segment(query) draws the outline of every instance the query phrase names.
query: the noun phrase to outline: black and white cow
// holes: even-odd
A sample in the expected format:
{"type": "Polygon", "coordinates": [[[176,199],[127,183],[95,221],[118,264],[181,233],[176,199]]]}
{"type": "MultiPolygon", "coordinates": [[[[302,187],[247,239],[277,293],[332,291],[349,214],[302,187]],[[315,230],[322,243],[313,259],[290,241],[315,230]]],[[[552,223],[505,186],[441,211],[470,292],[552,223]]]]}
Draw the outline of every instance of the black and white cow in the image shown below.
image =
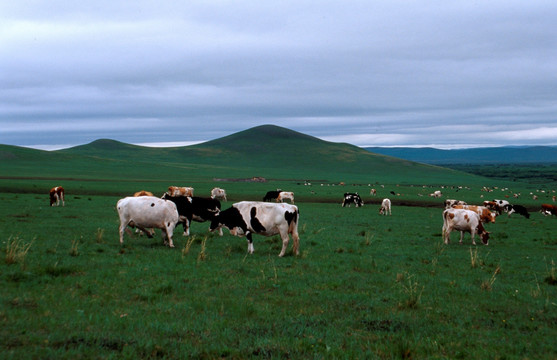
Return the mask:
{"type": "Polygon", "coordinates": [[[508,204],[504,206],[504,211],[508,213],[509,217],[512,213],[516,213],[525,217],[525,218],[529,219],[530,215],[528,211],[525,207],[521,205],[516,205],[508,204]]]}
{"type": "Polygon", "coordinates": [[[364,204],[361,198],[358,194],[359,193],[344,193],[344,199],[343,197],[342,207],[346,206],[350,207],[352,203],[357,207],[363,206],[364,204]]]}
{"type": "MultiPolygon", "coordinates": [[[[212,221],[214,217],[218,215],[221,208],[221,204],[219,200],[215,199],[199,197],[175,196],[171,196],[166,192],[161,199],[169,200],[176,204],[177,210],[180,217],[180,221],[183,225],[185,236],[189,236],[189,228],[192,220],[198,222],[212,221]]],[[[220,230],[218,234],[222,236],[222,230],[220,230]]]]}
{"type": "Polygon", "coordinates": [[[251,255],[254,251],[252,234],[257,234],[267,236],[272,236],[280,234],[282,241],[282,249],[278,256],[284,256],[289,240],[289,234],[292,234],[293,246],[293,251],[295,255],[299,255],[299,237],[298,232],[299,212],[297,206],[285,203],[274,203],[247,201],[243,201],[233,204],[231,208],[221,211],[218,215],[214,217],[210,227],[210,231],[223,227],[229,229],[231,234],[237,236],[246,236],[248,243],[248,251],[251,255]]]}
{"type": "Polygon", "coordinates": [[[280,189],[275,190],[277,191],[268,191],[264,197],[263,199],[264,203],[266,201],[277,201],[279,195],[282,190],[280,189]]]}

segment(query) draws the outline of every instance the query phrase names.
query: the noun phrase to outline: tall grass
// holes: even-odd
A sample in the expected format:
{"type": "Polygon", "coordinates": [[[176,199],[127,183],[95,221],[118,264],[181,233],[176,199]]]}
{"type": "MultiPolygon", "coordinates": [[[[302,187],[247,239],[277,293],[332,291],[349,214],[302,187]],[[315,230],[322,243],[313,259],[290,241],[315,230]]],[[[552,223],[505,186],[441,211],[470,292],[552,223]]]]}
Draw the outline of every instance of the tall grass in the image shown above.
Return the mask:
{"type": "Polygon", "coordinates": [[[10,236],[6,242],[6,250],[5,263],[9,265],[19,263],[23,269],[25,266],[25,259],[31,247],[32,243],[26,243],[18,237],[14,237],[10,236]]]}

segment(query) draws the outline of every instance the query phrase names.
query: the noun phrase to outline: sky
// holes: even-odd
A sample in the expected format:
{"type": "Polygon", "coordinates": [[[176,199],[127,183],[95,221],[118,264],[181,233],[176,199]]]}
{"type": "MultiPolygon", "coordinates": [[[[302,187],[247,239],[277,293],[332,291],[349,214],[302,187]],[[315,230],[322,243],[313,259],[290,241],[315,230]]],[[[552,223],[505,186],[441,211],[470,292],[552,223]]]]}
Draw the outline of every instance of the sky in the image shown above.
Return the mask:
{"type": "Polygon", "coordinates": [[[52,150],[87,143],[102,138],[150,146],[186,145],[211,140],[263,124],[273,124],[333,142],[345,142],[360,146],[398,146],[452,148],[517,145],[557,145],[557,0],[426,1],[398,0],[289,1],[215,0],[191,1],[41,1],[0,1],[0,143],[52,150]]]}

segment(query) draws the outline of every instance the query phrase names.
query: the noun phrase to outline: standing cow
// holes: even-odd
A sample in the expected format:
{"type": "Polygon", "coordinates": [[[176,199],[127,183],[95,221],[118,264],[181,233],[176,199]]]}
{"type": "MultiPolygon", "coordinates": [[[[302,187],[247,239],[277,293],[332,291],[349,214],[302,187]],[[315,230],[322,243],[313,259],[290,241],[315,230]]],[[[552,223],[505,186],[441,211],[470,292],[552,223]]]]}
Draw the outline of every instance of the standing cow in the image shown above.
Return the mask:
{"type": "Polygon", "coordinates": [[[266,201],[276,201],[279,195],[282,190],[278,189],[275,191],[268,191],[264,197],[263,199],[264,203],[266,201]]]}
{"type": "Polygon", "coordinates": [[[248,243],[248,251],[251,255],[254,251],[252,234],[258,234],[266,236],[272,236],[280,234],[282,241],[282,249],[278,256],[284,256],[289,240],[289,234],[292,234],[293,246],[293,252],[299,256],[299,237],[298,232],[299,212],[297,206],[285,203],[270,203],[262,202],[244,201],[233,204],[231,208],[221,211],[218,215],[214,217],[210,227],[211,232],[224,226],[228,229],[232,235],[240,236],[246,236],[248,243]]]}
{"type": "Polygon", "coordinates": [[[281,191],[278,196],[277,198],[277,202],[284,202],[285,199],[289,199],[291,202],[291,204],[294,204],[294,194],[293,192],[289,192],[281,191]]]}
{"type": "MultiPolygon", "coordinates": [[[[188,237],[190,233],[189,229],[192,220],[198,222],[212,221],[215,216],[219,214],[221,207],[220,201],[216,199],[197,197],[185,197],[181,196],[173,197],[165,193],[162,198],[174,202],[175,203],[180,217],[180,222],[182,223],[184,230],[184,235],[188,237]]],[[[219,235],[223,235],[221,230],[219,228],[219,235]]]]}
{"type": "Polygon", "coordinates": [[[170,247],[174,247],[172,238],[174,229],[179,221],[179,216],[176,206],[173,202],[150,196],[142,196],[140,197],[128,197],[121,199],[117,202],[117,209],[120,220],[119,234],[120,232],[120,243],[123,244],[123,240],[124,232],[128,226],[133,228],[136,227],[144,231],[150,238],[154,235],[146,229],[151,228],[158,228],[162,230],[162,236],[164,244],[170,247]]]}
{"type": "Polygon", "coordinates": [[[386,198],[382,200],[381,206],[379,212],[379,214],[384,215],[392,215],[391,212],[391,203],[390,199],[386,198]]]}
{"type": "Polygon", "coordinates": [[[226,191],[224,189],[215,187],[211,191],[211,196],[209,196],[213,199],[216,199],[224,201],[227,201],[226,191]]]}
{"type": "Polygon", "coordinates": [[[357,207],[363,206],[364,204],[361,198],[358,193],[344,193],[343,201],[342,203],[342,207],[348,206],[349,208],[353,203],[357,207]]]}
{"type": "Polygon", "coordinates": [[[53,188],[52,188],[49,193],[50,199],[50,206],[59,206],[60,201],[62,202],[62,206],[65,206],[65,198],[64,200],[65,195],[65,191],[63,187],[61,186],[57,186],[53,188]]]}
{"type": "Polygon", "coordinates": [[[484,228],[480,220],[480,216],[475,212],[470,210],[450,208],[443,211],[443,221],[442,236],[446,245],[450,242],[450,233],[453,231],[460,231],[460,243],[462,244],[464,232],[469,232],[471,235],[472,244],[476,246],[475,239],[476,232],[481,238],[482,242],[486,245],[488,245],[489,237],[489,233],[484,228]]]}

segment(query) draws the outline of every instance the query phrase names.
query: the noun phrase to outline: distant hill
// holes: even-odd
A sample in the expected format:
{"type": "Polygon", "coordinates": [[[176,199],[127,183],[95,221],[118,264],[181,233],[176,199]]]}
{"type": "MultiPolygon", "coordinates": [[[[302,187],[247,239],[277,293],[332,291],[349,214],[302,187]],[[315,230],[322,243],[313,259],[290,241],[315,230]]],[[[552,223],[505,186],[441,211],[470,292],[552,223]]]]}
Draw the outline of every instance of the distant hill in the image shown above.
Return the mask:
{"type": "Polygon", "coordinates": [[[44,151],[8,146],[0,146],[0,171],[11,176],[29,176],[103,179],[150,179],[155,180],[178,179],[184,181],[220,178],[240,178],[263,177],[270,179],[305,179],[366,183],[454,184],[461,183],[465,177],[478,178],[459,171],[372,153],[364,149],[348,144],[328,142],[311,136],[273,125],[263,125],[200,144],[185,147],[155,148],[132,145],[108,139],[97,140],[88,144],[57,151],[44,151]]]}
{"type": "Polygon", "coordinates": [[[369,147],[365,149],[371,152],[427,164],[443,165],[462,164],[514,164],[557,163],[557,147],[543,146],[532,146],[530,147],[505,147],[483,148],[444,150],[432,148],[411,148],[397,147],[393,148],[377,147],[369,147]]]}

